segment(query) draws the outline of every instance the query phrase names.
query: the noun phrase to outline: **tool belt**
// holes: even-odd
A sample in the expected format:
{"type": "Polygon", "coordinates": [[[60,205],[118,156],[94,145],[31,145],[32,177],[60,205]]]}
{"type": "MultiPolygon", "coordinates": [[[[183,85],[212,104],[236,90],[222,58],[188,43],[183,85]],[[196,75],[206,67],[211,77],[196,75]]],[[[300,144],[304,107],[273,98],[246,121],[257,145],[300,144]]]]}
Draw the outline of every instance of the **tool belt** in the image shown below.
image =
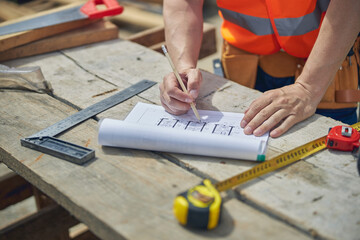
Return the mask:
{"type": "MultiPolygon", "coordinates": [[[[237,48],[224,41],[222,52],[222,61],[225,77],[240,84],[254,89],[258,65],[265,72],[271,76],[276,78],[295,77],[295,81],[302,71],[305,64],[305,59],[293,57],[282,50],[274,54],[261,56],[253,54],[237,48]]],[[[360,102],[360,91],[358,87],[360,59],[359,53],[360,49],[360,37],[358,37],[353,47],[337,72],[335,77],[318,106],[319,109],[336,109],[357,107],[357,102],[360,102]]]]}

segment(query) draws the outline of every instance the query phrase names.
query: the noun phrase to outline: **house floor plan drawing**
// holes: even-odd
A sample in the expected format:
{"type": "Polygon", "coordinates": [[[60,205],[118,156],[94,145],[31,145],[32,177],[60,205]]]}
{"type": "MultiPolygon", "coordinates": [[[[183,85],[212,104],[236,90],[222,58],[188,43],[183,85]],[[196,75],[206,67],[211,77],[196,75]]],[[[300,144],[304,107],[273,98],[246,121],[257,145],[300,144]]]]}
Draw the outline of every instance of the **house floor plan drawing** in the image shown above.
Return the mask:
{"type": "Polygon", "coordinates": [[[124,121],[111,119],[105,119],[101,121],[99,129],[99,144],[106,146],[124,147],[149,150],[175,152],[189,154],[221,157],[254,160],[264,160],[266,147],[268,138],[268,134],[258,137],[251,135],[245,135],[239,124],[244,114],[216,111],[198,110],[202,121],[197,120],[194,114],[191,110],[187,113],[179,116],[172,115],[165,111],[163,107],[155,105],[142,103],[138,103],[128,115],[124,121]]]}
{"type": "MultiPolygon", "coordinates": [[[[173,115],[168,113],[160,106],[142,103],[138,103],[126,118],[125,121],[137,123],[143,125],[149,125],[190,131],[231,136],[240,136],[251,139],[256,139],[260,138],[252,135],[245,135],[242,128],[240,126],[240,122],[244,114],[240,113],[221,112],[217,111],[199,110],[198,109],[201,119],[200,123],[190,109],[188,113],[178,116],[173,115]]],[[[266,135],[259,137],[266,141],[268,136],[266,135]]]]}

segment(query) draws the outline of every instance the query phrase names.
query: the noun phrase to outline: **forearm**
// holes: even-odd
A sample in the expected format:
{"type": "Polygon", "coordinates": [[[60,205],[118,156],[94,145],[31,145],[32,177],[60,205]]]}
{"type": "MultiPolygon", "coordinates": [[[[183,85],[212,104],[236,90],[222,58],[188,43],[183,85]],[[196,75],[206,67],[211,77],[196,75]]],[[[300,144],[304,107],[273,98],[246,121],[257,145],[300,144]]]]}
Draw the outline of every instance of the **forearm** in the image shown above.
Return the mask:
{"type": "Polygon", "coordinates": [[[177,69],[180,71],[187,69],[196,67],[202,40],[203,24],[203,17],[202,12],[203,0],[164,0],[164,14],[163,12],[165,27],[165,34],[166,44],[170,55],[177,69]]]}
{"type": "Polygon", "coordinates": [[[328,9],[323,21],[318,37],[309,57],[304,67],[302,75],[298,82],[304,86],[313,96],[317,96],[317,101],[320,101],[322,97],[335,75],[341,65],[354,42],[360,30],[360,0],[331,0],[328,9]]]}

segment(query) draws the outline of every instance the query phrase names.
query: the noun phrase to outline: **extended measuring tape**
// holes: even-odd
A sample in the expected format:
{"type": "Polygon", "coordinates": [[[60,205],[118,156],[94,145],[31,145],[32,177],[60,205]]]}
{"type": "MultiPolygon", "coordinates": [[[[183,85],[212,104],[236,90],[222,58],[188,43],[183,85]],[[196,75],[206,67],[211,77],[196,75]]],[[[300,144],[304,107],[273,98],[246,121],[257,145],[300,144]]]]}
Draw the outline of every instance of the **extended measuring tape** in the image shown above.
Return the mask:
{"type": "MultiPolygon", "coordinates": [[[[325,148],[334,149],[344,151],[352,151],[359,149],[360,129],[360,122],[349,127],[345,126],[337,126],[330,129],[329,134],[305,144],[262,163],[244,172],[213,185],[210,180],[206,179],[200,184],[180,194],[175,198],[173,208],[174,215],[181,224],[188,227],[206,229],[214,229],[218,224],[220,219],[222,206],[222,200],[219,192],[227,190],[245,182],[288,165],[313,154],[325,148]]],[[[360,175],[360,164],[358,159],[358,167],[360,175]]]]}

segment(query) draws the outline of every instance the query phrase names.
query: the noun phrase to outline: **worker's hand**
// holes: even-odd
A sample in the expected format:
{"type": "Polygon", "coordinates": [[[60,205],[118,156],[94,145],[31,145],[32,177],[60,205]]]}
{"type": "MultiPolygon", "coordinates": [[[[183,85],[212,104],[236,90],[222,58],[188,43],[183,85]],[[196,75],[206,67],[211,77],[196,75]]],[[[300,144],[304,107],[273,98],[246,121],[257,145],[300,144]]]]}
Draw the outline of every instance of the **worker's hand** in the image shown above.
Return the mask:
{"type": "Polygon", "coordinates": [[[202,81],[202,77],[201,73],[198,69],[193,68],[187,69],[180,72],[179,73],[189,93],[190,94],[183,92],[179,83],[178,82],[174,73],[170,73],[164,77],[163,81],[160,85],[160,96],[161,102],[166,111],[172,114],[178,115],[186,113],[190,108],[190,103],[195,102],[195,100],[198,96],[200,88],[202,81]]]}
{"type": "Polygon", "coordinates": [[[270,133],[270,137],[278,137],[284,133],[295,124],[309,117],[314,114],[321,97],[315,95],[302,84],[297,82],[294,84],[277,89],[265,92],[261,97],[252,102],[248,109],[245,111],[245,115],[240,124],[244,131],[245,134],[253,134],[256,136],[260,136],[273,129],[270,133]]]}

